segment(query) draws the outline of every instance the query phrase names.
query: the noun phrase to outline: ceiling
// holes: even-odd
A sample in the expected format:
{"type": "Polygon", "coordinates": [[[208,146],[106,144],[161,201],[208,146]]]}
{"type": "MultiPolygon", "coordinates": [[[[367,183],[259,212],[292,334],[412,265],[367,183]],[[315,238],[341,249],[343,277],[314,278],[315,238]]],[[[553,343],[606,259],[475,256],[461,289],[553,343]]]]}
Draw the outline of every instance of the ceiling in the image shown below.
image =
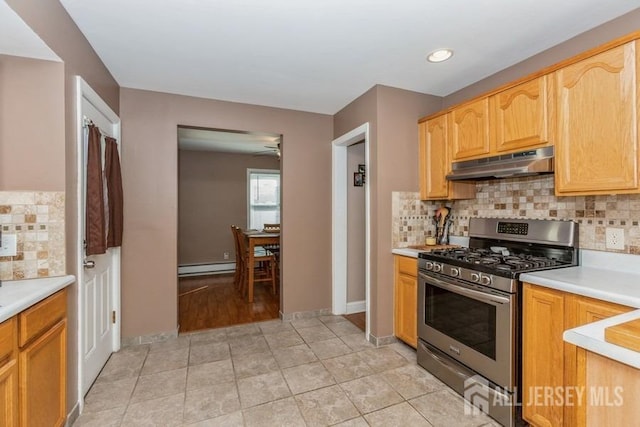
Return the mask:
{"type": "Polygon", "coordinates": [[[40,38],[8,5],[4,0],[0,0],[0,54],[27,57],[45,60],[61,61],[60,59],[40,38]]]}
{"type": "Polygon", "coordinates": [[[380,84],[440,96],[445,96],[496,72],[640,6],[640,0],[394,0],[90,0],[60,0],[119,84],[126,87],[321,113],[334,114],[376,84],[380,84]],[[453,59],[439,64],[428,63],[425,59],[429,52],[442,47],[454,49],[453,59]]]}
{"type": "Polygon", "coordinates": [[[180,150],[199,151],[206,151],[260,155],[277,157],[279,151],[280,135],[256,132],[240,132],[184,127],[178,127],[178,147],[180,150]]]}

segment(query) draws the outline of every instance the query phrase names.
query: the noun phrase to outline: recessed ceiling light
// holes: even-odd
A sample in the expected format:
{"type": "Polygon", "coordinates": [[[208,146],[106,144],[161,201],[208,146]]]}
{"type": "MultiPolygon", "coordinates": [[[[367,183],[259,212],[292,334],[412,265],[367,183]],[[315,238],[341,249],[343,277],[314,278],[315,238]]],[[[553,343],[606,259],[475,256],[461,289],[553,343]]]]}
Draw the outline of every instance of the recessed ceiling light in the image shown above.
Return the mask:
{"type": "Polygon", "coordinates": [[[453,51],[449,49],[438,49],[428,55],[427,60],[430,62],[435,62],[433,63],[441,62],[445,61],[452,57],[453,53],[453,51]]]}

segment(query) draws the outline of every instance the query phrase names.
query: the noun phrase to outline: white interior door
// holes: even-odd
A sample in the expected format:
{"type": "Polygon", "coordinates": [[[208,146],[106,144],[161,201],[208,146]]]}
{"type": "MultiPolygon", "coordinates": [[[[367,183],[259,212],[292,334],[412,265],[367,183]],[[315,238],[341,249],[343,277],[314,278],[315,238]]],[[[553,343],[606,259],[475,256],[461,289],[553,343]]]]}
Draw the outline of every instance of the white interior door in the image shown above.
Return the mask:
{"type": "MultiPolygon", "coordinates": [[[[85,256],[85,217],[86,199],[87,129],[86,125],[90,120],[99,128],[103,136],[110,136],[118,140],[118,148],[122,149],[119,132],[120,122],[117,116],[82,79],[78,78],[78,116],[79,124],[78,159],[79,241],[78,267],[79,299],[78,303],[79,311],[79,386],[81,406],[84,397],[113,351],[117,351],[120,346],[119,306],[120,300],[120,248],[109,248],[105,254],[85,256]]],[[[104,157],[104,137],[101,145],[104,157]]]]}

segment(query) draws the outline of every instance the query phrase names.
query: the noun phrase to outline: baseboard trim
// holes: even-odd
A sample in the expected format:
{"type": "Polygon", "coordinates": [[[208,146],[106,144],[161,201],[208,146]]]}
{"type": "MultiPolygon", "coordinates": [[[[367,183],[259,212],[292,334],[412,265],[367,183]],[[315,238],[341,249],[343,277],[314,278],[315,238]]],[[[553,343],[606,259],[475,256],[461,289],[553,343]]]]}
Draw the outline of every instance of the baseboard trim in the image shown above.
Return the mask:
{"type": "Polygon", "coordinates": [[[178,276],[180,277],[215,274],[221,274],[235,271],[235,262],[229,262],[227,263],[196,264],[178,266],[178,276]]]}
{"type": "Polygon", "coordinates": [[[328,309],[324,309],[307,311],[288,313],[284,313],[280,312],[280,316],[281,320],[285,321],[289,321],[303,319],[307,319],[332,314],[330,309],[326,308],[328,309]]]}
{"type": "Polygon", "coordinates": [[[358,301],[350,302],[347,303],[346,312],[346,314],[350,314],[363,312],[366,311],[366,302],[367,301],[363,300],[362,301],[358,301]]]}
{"type": "Polygon", "coordinates": [[[80,402],[76,402],[76,403],[70,412],[68,413],[67,418],[65,423],[65,427],[71,427],[75,422],[78,418],[80,413],[80,402]]]}
{"type": "Polygon", "coordinates": [[[368,340],[370,342],[376,346],[377,347],[379,347],[389,345],[400,341],[393,335],[381,337],[377,337],[372,334],[370,334],[368,340]]]}
{"type": "Polygon", "coordinates": [[[178,329],[174,330],[176,331],[172,331],[161,333],[122,338],[121,341],[121,348],[129,347],[144,344],[148,344],[165,341],[171,338],[174,338],[178,336],[178,329]]]}

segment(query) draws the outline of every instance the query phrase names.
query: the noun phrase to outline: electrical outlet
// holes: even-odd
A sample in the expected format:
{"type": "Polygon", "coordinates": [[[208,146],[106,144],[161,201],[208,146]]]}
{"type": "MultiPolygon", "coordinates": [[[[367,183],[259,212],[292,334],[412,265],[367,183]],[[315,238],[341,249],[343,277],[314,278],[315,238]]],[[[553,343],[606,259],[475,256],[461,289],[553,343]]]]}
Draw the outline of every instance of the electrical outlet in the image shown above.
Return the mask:
{"type": "Polygon", "coordinates": [[[17,255],[17,238],[16,234],[3,234],[2,237],[0,249],[0,256],[13,256],[17,255]]]}
{"type": "Polygon", "coordinates": [[[624,250],[625,248],[624,233],[624,229],[606,227],[606,248],[609,249],[624,250]]]}
{"type": "Polygon", "coordinates": [[[224,260],[228,260],[230,256],[230,255],[229,251],[225,251],[223,254],[223,258],[224,260]]]}

